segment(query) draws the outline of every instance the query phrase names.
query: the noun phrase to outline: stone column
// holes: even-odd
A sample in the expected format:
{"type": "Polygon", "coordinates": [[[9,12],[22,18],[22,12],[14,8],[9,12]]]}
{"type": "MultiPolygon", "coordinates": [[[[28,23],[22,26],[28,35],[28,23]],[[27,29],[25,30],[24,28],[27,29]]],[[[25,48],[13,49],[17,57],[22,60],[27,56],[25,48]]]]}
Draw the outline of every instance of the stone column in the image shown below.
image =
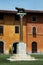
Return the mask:
{"type": "Polygon", "coordinates": [[[23,18],[24,17],[20,16],[20,42],[23,42],[23,18]]]}
{"type": "Polygon", "coordinates": [[[20,42],[23,42],[23,18],[25,14],[26,16],[26,13],[17,13],[20,17],[20,42]]]}

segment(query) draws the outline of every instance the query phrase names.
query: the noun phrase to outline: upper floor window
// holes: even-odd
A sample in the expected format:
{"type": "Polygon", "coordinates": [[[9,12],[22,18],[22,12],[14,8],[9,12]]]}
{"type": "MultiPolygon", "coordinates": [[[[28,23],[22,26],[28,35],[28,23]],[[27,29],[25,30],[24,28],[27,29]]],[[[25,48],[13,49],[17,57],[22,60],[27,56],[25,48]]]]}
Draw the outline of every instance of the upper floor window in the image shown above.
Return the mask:
{"type": "Polygon", "coordinates": [[[4,16],[1,12],[0,14],[0,20],[3,20],[4,18],[4,16]]]}
{"type": "Polygon", "coordinates": [[[19,15],[15,15],[15,20],[18,21],[20,20],[20,16],[19,15]]]}
{"type": "Polygon", "coordinates": [[[19,26],[15,26],[15,33],[19,33],[19,26]]]}
{"type": "Polygon", "coordinates": [[[37,21],[37,17],[35,16],[32,17],[32,22],[36,22],[37,21]]]}
{"type": "Polygon", "coordinates": [[[33,37],[36,37],[36,27],[33,27],[33,37]]]}
{"type": "Polygon", "coordinates": [[[0,26],[0,35],[3,35],[3,26],[0,26]]]}

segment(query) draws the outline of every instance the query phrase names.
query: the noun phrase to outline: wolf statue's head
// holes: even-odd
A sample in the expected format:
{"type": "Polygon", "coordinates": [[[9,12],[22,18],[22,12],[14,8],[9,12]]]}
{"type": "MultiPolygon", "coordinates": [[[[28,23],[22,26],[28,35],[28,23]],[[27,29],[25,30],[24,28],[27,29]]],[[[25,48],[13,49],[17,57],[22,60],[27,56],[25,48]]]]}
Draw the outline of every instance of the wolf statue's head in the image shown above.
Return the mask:
{"type": "Polygon", "coordinates": [[[24,13],[26,11],[22,8],[20,8],[16,7],[16,10],[20,13],[24,13]]]}

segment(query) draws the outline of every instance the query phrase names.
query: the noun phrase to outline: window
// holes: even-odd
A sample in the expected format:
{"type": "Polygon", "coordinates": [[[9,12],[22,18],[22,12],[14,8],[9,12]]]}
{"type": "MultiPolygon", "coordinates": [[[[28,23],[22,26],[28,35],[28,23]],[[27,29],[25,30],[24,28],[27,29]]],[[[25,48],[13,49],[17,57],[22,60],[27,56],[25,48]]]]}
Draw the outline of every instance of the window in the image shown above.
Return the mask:
{"type": "Polygon", "coordinates": [[[33,22],[36,22],[36,18],[37,20],[36,16],[33,16],[32,19],[33,22]]]}
{"type": "Polygon", "coordinates": [[[19,26],[15,26],[15,33],[19,33],[19,26]]]}
{"type": "Polygon", "coordinates": [[[33,27],[33,37],[36,37],[36,27],[33,27]]]}
{"type": "Polygon", "coordinates": [[[15,20],[18,21],[20,20],[20,16],[19,15],[15,15],[15,20]]]}
{"type": "Polygon", "coordinates": [[[4,15],[0,13],[0,20],[3,20],[4,19],[4,15]]]}
{"type": "Polygon", "coordinates": [[[0,26],[0,35],[3,35],[3,26],[0,26]]]}

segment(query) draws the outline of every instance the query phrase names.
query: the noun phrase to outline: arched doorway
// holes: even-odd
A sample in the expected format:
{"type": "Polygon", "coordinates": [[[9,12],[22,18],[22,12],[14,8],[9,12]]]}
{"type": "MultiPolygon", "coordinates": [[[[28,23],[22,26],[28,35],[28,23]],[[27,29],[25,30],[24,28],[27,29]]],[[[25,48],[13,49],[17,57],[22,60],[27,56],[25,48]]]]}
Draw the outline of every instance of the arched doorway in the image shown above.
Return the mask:
{"type": "Polygon", "coordinates": [[[4,42],[2,41],[0,41],[0,53],[4,53],[4,42]]]}
{"type": "Polygon", "coordinates": [[[13,48],[12,46],[13,52],[13,54],[17,54],[17,46],[18,42],[14,42],[16,43],[13,43],[13,48]]]}
{"type": "Polygon", "coordinates": [[[36,42],[32,42],[32,53],[37,53],[37,43],[36,42]]]}

